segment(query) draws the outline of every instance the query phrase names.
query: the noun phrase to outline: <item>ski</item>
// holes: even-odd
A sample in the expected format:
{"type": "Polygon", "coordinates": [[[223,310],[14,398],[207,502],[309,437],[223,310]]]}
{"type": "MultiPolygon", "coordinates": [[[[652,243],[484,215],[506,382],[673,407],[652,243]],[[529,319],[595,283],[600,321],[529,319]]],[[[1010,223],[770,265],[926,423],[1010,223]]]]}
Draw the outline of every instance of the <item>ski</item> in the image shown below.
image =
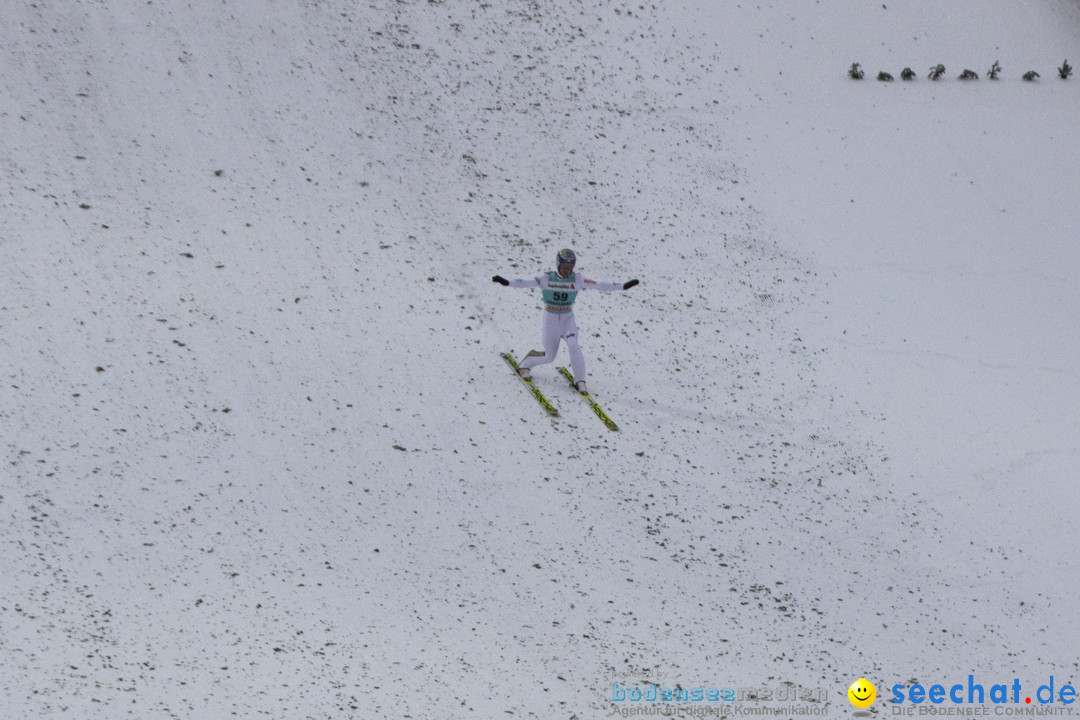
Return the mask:
{"type": "Polygon", "coordinates": [[[521,382],[525,384],[531,394],[541,406],[550,416],[555,417],[559,415],[558,411],[543,394],[533,380],[527,380],[518,374],[519,365],[510,353],[501,353],[501,356],[513,370],[515,374],[521,382]]]}
{"type": "MultiPolygon", "coordinates": [[[[618,431],[619,429],[617,425],[606,413],[596,401],[588,392],[584,393],[578,392],[575,386],[574,391],[585,400],[593,411],[609,430],[618,431]]],[[[559,371],[570,383],[573,388],[574,385],[574,378],[572,372],[566,367],[559,366],[559,371]]]]}

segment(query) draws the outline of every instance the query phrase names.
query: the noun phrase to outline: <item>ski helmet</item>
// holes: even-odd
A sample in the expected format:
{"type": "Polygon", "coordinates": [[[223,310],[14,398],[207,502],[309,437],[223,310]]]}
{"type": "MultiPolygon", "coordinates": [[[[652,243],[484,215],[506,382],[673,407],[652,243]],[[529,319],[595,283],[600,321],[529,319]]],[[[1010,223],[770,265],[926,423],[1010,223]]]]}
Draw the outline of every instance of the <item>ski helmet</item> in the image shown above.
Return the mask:
{"type": "Polygon", "coordinates": [[[564,248],[557,253],[556,264],[569,263],[572,267],[576,262],[576,256],[573,250],[568,248],[564,248]]]}

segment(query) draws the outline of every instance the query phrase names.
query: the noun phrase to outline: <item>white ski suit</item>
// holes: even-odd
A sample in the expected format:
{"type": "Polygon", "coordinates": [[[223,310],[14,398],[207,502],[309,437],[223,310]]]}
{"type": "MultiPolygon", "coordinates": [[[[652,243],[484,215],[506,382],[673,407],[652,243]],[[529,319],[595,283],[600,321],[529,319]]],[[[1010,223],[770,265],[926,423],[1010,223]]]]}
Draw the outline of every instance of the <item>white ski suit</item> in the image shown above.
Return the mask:
{"type": "Polygon", "coordinates": [[[624,289],[624,283],[594,281],[574,271],[565,279],[554,270],[532,278],[509,280],[509,286],[516,288],[540,288],[543,293],[544,308],[542,330],[543,356],[530,356],[520,363],[520,367],[526,369],[553,362],[558,352],[560,340],[565,340],[569,352],[571,365],[575,382],[586,379],[585,360],[578,341],[578,330],[572,309],[578,292],[585,290],[615,291],[624,289]]]}

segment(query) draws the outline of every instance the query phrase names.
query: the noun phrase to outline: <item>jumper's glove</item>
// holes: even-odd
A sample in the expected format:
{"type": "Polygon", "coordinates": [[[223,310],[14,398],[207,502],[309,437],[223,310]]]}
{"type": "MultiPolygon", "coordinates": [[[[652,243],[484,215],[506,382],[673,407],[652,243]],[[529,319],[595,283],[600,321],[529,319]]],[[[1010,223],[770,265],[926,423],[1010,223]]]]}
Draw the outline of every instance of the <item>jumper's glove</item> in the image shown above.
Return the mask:
{"type": "Polygon", "coordinates": [[[500,284],[504,286],[508,286],[510,281],[498,275],[492,276],[492,281],[500,284]]]}
{"type": "Polygon", "coordinates": [[[623,290],[627,290],[639,284],[639,280],[635,279],[631,279],[623,284],[623,290]]]}

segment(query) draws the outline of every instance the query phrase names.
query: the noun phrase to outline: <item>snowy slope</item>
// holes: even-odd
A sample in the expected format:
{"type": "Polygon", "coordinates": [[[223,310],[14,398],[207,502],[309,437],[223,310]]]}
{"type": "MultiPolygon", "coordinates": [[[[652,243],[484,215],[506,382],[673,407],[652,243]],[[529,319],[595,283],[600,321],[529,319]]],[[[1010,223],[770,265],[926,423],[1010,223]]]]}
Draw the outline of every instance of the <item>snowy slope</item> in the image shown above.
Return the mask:
{"type": "Polygon", "coordinates": [[[5,717],[594,717],[611,713],[611,683],[806,688],[836,717],[850,713],[845,688],[861,675],[884,687],[916,680],[1075,681],[1075,478],[1078,414],[1077,151],[1070,135],[1080,88],[1053,70],[1076,51],[1077,7],[1069,1],[731,4],[378,2],[355,5],[334,0],[299,4],[17,4],[0,27],[4,192],[0,358],[5,470],[1,476],[0,709],[5,717]],[[538,346],[538,296],[491,284],[491,274],[527,276],[547,268],[559,247],[573,246],[591,277],[643,282],[626,294],[583,293],[577,309],[594,392],[623,429],[608,434],[552,369],[536,374],[563,417],[546,420],[496,355],[538,346]],[[916,69],[916,83],[848,80],[852,61],[869,71],[916,69]],[[998,59],[1002,80],[956,81],[964,66],[982,73],[998,59]],[[932,84],[925,71],[940,61],[949,73],[932,84]]]}

